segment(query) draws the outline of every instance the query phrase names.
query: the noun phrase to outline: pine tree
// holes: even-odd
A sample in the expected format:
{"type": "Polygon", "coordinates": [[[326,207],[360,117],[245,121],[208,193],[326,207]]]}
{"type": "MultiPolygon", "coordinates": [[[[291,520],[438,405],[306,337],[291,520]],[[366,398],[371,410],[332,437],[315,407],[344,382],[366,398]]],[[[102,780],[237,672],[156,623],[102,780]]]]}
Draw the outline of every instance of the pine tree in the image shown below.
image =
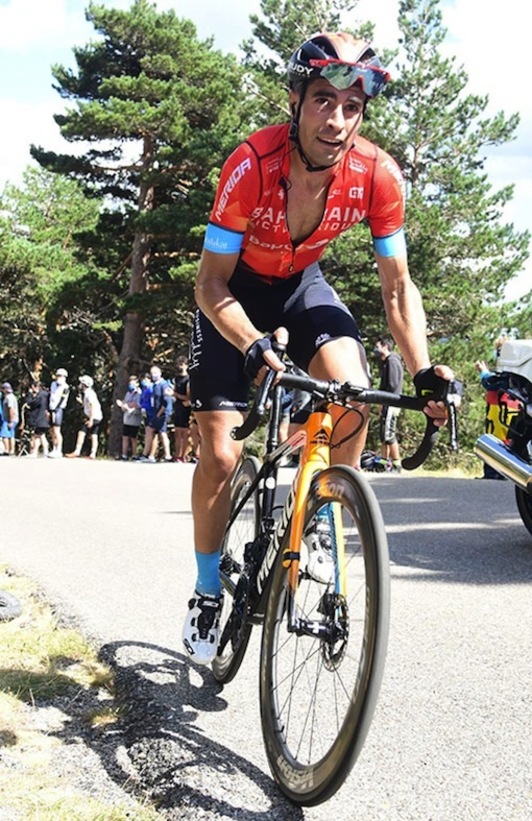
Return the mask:
{"type": "Polygon", "coordinates": [[[99,201],[86,197],[78,183],[40,169],[28,168],[24,173],[21,187],[7,184],[0,197],[0,274],[2,285],[0,292],[0,336],[3,348],[0,358],[4,371],[31,378],[40,376],[41,369],[48,370],[47,377],[55,365],[54,358],[61,351],[63,364],[70,360],[69,340],[78,335],[88,342],[84,333],[89,319],[79,307],[75,313],[64,310],[65,294],[70,291],[76,293],[81,304],[80,294],[87,289],[91,291],[93,311],[95,306],[94,285],[100,273],[90,256],[80,253],[79,238],[97,224],[99,213],[99,201]]]}
{"type": "MultiPolygon", "coordinates": [[[[105,197],[112,210],[102,217],[101,231],[107,242],[120,248],[121,261],[109,255],[121,280],[129,267],[124,304],[122,343],[117,365],[115,397],[123,396],[129,371],[137,371],[147,354],[143,349],[146,321],[150,322],[168,304],[169,292],[176,298],[185,296],[179,282],[184,282],[189,294],[183,311],[188,318],[191,307],[191,262],[199,256],[201,236],[212,198],[216,168],[237,140],[243,108],[236,105],[239,73],[236,60],[213,50],[211,41],[199,42],[192,22],[179,19],[172,11],[160,13],[146,0],[135,0],[129,11],[120,11],[91,3],[86,14],[101,38],[74,51],[77,67],[75,71],[59,66],[52,68],[59,94],[74,104],[67,113],[55,116],[64,138],[73,143],[88,142],[91,148],[78,155],[57,155],[32,146],[32,154],[44,167],[80,180],[87,189],[105,197]]],[[[113,445],[118,445],[120,414],[114,414],[113,445]]]]}
{"type": "Polygon", "coordinates": [[[504,144],[514,138],[519,115],[507,117],[501,112],[491,118],[483,117],[489,98],[467,93],[467,76],[462,68],[456,68],[456,58],[442,58],[439,49],[445,35],[437,0],[401,0],[399,17],[404,53],[391,103],[401,128],[396,131],[391,149],[397,156],[407,181],[407,224],[411,270],[423,289],[432,333],[435,337],[465,336],[477,318],[481,319],[484,307],[500,302],[507,284],[520,269],[526,257],[528,235],[502,223],[503,208],[513,195],[513,185],[493,192],[484,169],[485,148],[504,144]]]}
{"type": "MultiPolygon", "coordinates": [[[[256,102],[255,123],[257,127],[275,122],[285,122],[289,116],[287,93],[288,89],[287,74],[287,63],[293,51],[311,35],[318,31],[350,30],[341,25],[342,17],[354,10],[359,0],[320,0],[310,3],[306,0],[261,0],[261,11],[265,19],[261,19],[256,13],[249,16],[253,36],[242,43],[243,65],[247,72],[248,80],[256,102]]],[[[355,32],[358,36],[370,38],[374,27],[371,23],[360,24],[355,32]]]]}
{"type": "MultiPolygon", "coordinates": [[[[529,234],[503,222],[503,208],[513,195],[512,185],[494,192],[484,167],[486,148],[504,144],[515,137],[518,115],[485,117],[488,98],[467,93],[468,76],[455,59],[442,57],[441,48],[445,35],[438,0],[401,0],[399,20],[401,38],[395,58],[373,45],[392,73],[392,81],[381,96],[369,104],[362,134],[389,152],[402,168],[406,183],[406,227],[411,275],[422,292],[427,313],[432,359],[449,362],[476,390],[473,362],[500,331],[512,325],[512,307],[502,304],[506,284],[521,270],[528,254],[529,234]]],[[[278,57],[264,58],[259,46],[247,43],[247,66],[264,75],[264,82],[256,81],[264,96],[275,100],[271,112],[279,111],[280,92],[275,99],[273,91],[290,52],[311,32],[321,28],[337,29],[357,3],[317,1],[311,5],[292,0],[282,3],[266,0],[260,5],[266,20],[252,17],[255,37],[278,57]]],[[[379,282],[368,229],[361,224],[332,242],[322,260],[324,273],[354,314],[369,345],[385,328],[379,282]]],[[[523,300],[513,325],[522,327],[530,308],[523,300]]],[[[371,40],[372,26],[359,23],[353,33],[371,40]]],[[[476,419],[469,434],[466,401],[464,419],[468,444],[475,436],[476,419]]]]}

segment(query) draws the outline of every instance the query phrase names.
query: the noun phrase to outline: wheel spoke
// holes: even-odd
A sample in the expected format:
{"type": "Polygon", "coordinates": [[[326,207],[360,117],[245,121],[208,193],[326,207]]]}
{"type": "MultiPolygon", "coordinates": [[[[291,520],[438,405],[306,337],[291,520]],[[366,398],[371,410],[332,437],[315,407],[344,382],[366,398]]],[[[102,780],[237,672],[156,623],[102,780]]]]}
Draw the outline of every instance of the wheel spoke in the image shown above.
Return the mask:
{"type": "MultiPolygon", "coordinates": [[[[376,501],[369,486],[346,468],[331,469],[334,474],[335,502],[341,510],[344,545],[337,551],[330,548],[330,556],[311,555],[311,550],[324,550],[332,541],[302,543],[299,585],[295,595],[296,629],[288,632],[289,608],[288,575],[279,561],[276,565],[264,627],[261,685],[261,713],[269,760],[278,781],[292,800],[303,804],[308,793],[312,793],[312,803],[333,794],[352,765],[367,733],[380,682],[387,637],[388,611],[388,559],[385,533],[376,501]],[[338,571],[331,567],[332,562],[343,556],[342,585],[337,587],[338,571]]],[[[313,533],[312,522],[315,511],[325,503],[321,495],[308,509],[303,533],[313,533]]]]}
{"type": "MultiPolygon", "coordinates": [[[[243,623],[241,617],[233,611],[234,597],[245,593],[245,586],[241,584],[239,589],[238,584],[244,565],[244,553],[246,544],[253,542],[258,533],[259,515],[257,494],[253,493],[242,506],[225,535],[222,547],[221,566],[221,578],[224,589],[224,600],[220,622],[220,634],[223,638],[219,654],[213,662],[213,672],[217,680],[224,682],[230,681],[236,673],[240,665],[248,642],[251,625],[243,623]]],[[[231,500],[231,511],[236,511],[248,492],[258,472],[258,462],[250,458],[244,460],[233,482],[231,500]]]]}

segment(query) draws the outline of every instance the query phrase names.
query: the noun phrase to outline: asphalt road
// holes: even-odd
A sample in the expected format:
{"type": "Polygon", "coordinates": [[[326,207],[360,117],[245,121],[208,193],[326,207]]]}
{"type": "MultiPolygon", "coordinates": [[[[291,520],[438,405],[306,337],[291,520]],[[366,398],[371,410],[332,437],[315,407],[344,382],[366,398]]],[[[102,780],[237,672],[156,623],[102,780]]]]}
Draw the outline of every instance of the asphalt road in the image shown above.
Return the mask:
{"type": "Polygon", "coordinates": [[[101,646],[102,656],[117,666],[119,690],[128,708],[122,725],[110,732],[100,755],[111,776],[120,782],[130,776],[159,803],[166,818],[262,821],[352,821],[463,821],[529,821],[532,816],[532,660],[532,538],[519,520],[511,483],[409,476],[369,476],[382,506],[389,536],[392,579],[392,623],[385,676],[374,720],[363,751],[347,783],[328,803],[301,811],[284,800],[272,782],[263,751],[258,708],[258,631],[237,679],[222,690],[206,671],[191,667],[180,649],[180,627],[196,574],[191,547],[190,485],[192,466],[4,458],[0,460],[1,514],[0,561],[38,580],[50,596],[101,646]]]}

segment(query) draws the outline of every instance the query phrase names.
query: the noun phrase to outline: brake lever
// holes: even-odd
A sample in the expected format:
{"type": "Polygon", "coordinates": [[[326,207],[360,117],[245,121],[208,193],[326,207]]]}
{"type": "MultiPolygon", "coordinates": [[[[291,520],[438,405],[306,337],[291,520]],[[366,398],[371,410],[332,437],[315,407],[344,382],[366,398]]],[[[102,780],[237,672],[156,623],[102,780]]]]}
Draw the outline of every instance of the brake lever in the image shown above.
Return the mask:
{"type": "Polygon", "coordinates": [[[241,426],[234,427],[230,432],[231,438],[237,441],[242,441],[251,435],[265,415],[268,396],[277,372],[270,368],[262,383],[258,387],[254,402],[246,418],[241,426]]]}
{"type": "MultiPolygon", "coordinates": [[[[425,432],[421,444],[415,453],[404,458],[401,463],[406,470],[413,470],[420,466],[428,457],[434,445],[441,427],[436,426],[431,418],[427,416],[427,420],[425,432]]],[[[447,400],[446,405],[448,412],[448,417],[450,444],[453,451],[458,451],[458,437],[457,410],[456,406],[452,400],[447,400]]]]}
{"type": "Polygon", "coordinates": [[[449,436],[451,449],[456,452],[459,450],[458,431],[458,417],[457,408],[454,401],[450,401],[447,406],[449,413],[449,436]]]}
{"type": "Polygon", "coordinates": [[[425,432],[422,440],[418,448],[415,453],[402,459],[401,465],[406,470],[413,470],[420,466],[428,457],[433,447],[439,432],[438,426],[436,426],[431,418],[427,416],[425,432]]]}
{"type": "MultiPolygon", "coordinates": [[[[231,438],[237,441],[241,441],[248,437],[256,428],[266,413],[268,399],[274,380],[279,372],[269,367],[268,371],[262,383],[258,386],[257,391],[253,405],[242,425],[234,428],[230,431],[231,438]]],[[[276,337],[271,337],[271,344],[273,351],[282,359],[286,349],[286,345],[277,341],[276,337]]]]}

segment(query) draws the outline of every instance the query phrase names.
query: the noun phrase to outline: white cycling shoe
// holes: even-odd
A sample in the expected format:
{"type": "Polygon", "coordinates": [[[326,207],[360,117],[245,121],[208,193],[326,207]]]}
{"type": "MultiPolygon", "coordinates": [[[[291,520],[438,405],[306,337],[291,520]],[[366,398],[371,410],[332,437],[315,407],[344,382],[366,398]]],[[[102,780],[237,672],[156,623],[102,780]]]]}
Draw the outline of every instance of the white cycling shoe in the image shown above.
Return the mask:
{"type": "Polygon", "coordinates": [[[332,554],[332,542],[329,522],[324,517],[316,520],[312,527],[304,536],[304,541],[308,550],[307,572],[311,578],[320,583],[327,584],[333,584],[335,577],[335,566],[332,554]]]}
{"type": "Polygon", "coordinates": [[[195,591],[188,604],[189,608],[183,627],[182,636],[184,646],[191,660],[200,665],[209,665],[217,655],[219,639],[219,622],[223,599],[223,595],[217,596],[203,595],[195,591]]]}

